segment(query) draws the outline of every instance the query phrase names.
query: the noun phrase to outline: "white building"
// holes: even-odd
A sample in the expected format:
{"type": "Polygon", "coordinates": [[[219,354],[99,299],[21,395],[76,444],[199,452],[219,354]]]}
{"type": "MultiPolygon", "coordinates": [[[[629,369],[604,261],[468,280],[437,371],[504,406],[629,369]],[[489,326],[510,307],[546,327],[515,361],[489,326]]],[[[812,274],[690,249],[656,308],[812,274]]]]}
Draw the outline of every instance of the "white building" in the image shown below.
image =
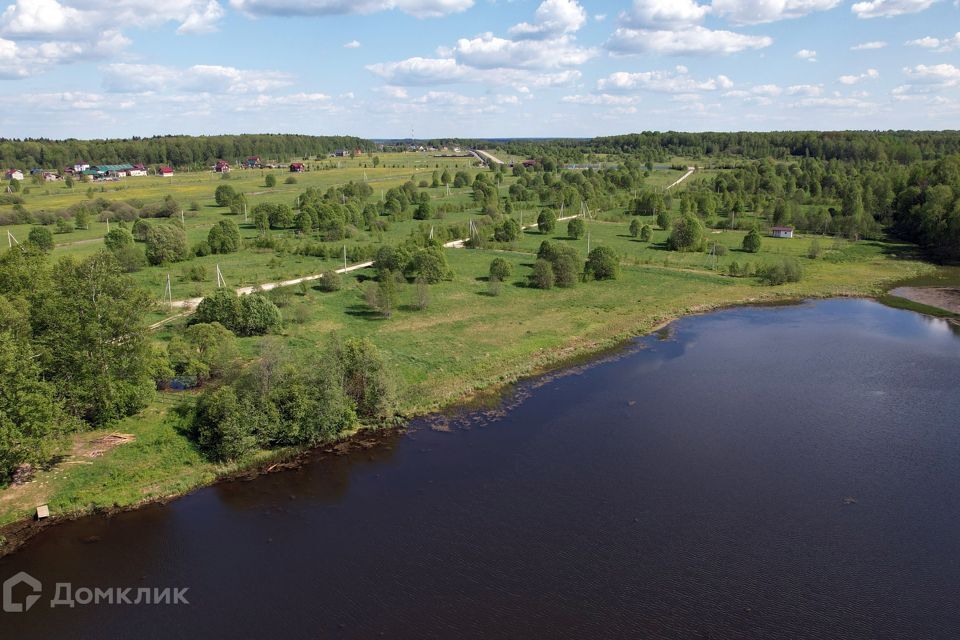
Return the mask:
{"type": "Polygon", "coordinates": [[[780,226],[776,226],[771,229],[771,236],[779,238],[793,238],[794,228],[790,227],[780,226]]]}

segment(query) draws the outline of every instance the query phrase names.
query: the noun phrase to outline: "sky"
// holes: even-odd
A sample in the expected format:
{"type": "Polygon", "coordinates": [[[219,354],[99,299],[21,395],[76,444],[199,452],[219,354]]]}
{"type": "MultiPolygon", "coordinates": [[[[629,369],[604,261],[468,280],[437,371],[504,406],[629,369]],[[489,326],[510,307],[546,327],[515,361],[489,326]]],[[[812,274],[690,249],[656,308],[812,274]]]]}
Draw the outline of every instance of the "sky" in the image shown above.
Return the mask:
{"type": "Polygon", "coordinates": [[[164,134],[295,133],[383,138],[480,137],[582,137],[659,130],[691,131],[889,129],[960,129],[960,0],[260,0],[15,0],[0,12],[0,138],[128,137],[164,134]]]}

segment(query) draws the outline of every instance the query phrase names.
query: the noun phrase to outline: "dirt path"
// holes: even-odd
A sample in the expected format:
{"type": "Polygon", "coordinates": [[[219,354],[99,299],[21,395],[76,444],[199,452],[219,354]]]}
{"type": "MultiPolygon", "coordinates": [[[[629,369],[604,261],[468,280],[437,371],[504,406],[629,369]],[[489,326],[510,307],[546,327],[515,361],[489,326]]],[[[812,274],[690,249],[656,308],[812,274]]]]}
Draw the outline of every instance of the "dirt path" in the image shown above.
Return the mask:
{"type": "Polygon", "coordinates": [[[696,167],[687,167],[687,173],[686,173],[678,179],[665,188],[666,191],[680,184],[688,178],[696,171],[696,167]]]}

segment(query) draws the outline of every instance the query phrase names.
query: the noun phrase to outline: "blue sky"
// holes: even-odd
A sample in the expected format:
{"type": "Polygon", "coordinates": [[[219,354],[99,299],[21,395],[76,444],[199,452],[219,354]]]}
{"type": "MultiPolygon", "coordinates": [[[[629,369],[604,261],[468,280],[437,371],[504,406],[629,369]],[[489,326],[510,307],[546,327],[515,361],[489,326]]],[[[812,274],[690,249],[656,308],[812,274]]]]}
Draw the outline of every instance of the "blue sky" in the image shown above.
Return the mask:
{"type": "Polygon", "coordinates": [[[960,0],[618,0],[171,0],[148,2],[141,0],[15,0],[0,13],[0,137],[103,137],[185,133],[287,132],[392,137],[596,136],[647,130],[922,129],[960,128],[960,0]]]}

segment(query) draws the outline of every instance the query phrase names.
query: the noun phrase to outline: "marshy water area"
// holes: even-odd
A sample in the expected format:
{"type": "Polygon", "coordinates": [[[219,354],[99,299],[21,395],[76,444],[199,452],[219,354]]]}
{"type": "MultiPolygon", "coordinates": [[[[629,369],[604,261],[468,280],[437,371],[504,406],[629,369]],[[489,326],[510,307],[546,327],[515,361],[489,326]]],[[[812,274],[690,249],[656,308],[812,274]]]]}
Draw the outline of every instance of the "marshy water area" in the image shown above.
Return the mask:
{"type": "Polygon", "coordinates": [[[474,411],[416,421],[406,433],[384,436],[380,445],[335,456],[322,454],[297,469],[205,488],[174,502],[110,516],[86,518],[47,529],[0,563],[0,578],[23,570],[43,582],[42,600],[26,613],[0,614],[1,638],[225,637],[396,638],[956,638],[960,625],[960,339],[945,321],[863,300],[838,299],[775,307],[739,308],[676,321],[664,333],[639,339],[619,356],[521,385],[500,411],[474,411]],[[49,606],[57,582],[92,588],[187,588],[189,604],[49,606]]]}

